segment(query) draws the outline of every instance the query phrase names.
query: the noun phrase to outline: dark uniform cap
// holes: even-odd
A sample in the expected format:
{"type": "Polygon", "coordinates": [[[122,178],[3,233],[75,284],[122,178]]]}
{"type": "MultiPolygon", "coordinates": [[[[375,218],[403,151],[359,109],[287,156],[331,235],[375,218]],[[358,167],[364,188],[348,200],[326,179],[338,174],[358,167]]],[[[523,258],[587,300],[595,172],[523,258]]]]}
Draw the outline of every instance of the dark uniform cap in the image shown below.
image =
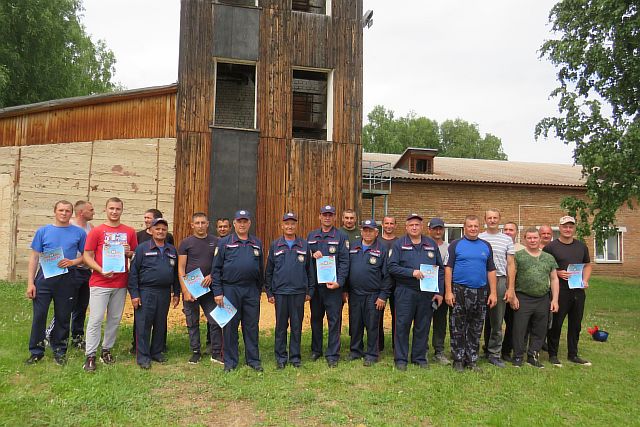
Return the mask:
{"type": "Polygon", "coordinates": [[[234,220],[245,219],[250,220],[250,212],[246,210],[240,210],[236,212],[234,216],[234,220]]]}
{"type": "Polygon", "coordinates": [[[291,212],[288,212],[283,215],[283,221],[289,220],[293,220],[298,221],[297,215],[295,213],[291,212]]]}
{"type": "Polygon", "coordinates": [[[377,228],[377,225],[374,219],[368,219],[361,222],[361,228],[370,228],[374,229],[377,228]]]}
{"type": "Polygon", "coordinates": [[[335,214],[336,210],[335,207],[334,207],[330,205],[323,205],[325,206],[321,207],[320,212],[322,214],[326,213],[330,213],[335,214]]]}
{"type": "Polygon", "coordinates": [[[407,218],[406,221],[408,221],[415,218],[415,219],[419,219],[421,222],[423,219],[419,214],[415,213],[410,213],[407,218]]]}
{"type": "Polygon", "coordinates": [[[444,221],[440,218],[432,218],[429,222],[428,227],[431,229],[438,227],[444,227],[445,225],[444,221]]]}
{"type": "Polygon", "coordinates": [[[153,220],[151,226],[154,226],[158,224],[158,223],[162,223],[166,225],[168,228],[168,222],[166,219],[162,218],[157,218],[153,220]]]}

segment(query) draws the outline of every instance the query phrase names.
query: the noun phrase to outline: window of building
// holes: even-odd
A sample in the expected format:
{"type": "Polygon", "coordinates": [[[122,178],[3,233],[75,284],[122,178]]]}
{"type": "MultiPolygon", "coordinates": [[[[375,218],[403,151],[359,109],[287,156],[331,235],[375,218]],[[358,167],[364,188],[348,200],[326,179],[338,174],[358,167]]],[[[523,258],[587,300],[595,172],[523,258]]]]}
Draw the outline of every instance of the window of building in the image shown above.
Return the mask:
{"type": "Polygon", "coordinates": [[[613,235],[607,238],[602,246],[596,246],[595,251],[596,256],[595,257],[596,262],[622,262],[623,233],[620,230],[613,235]]]}
{"type": "Polygon", "coordinates": [[[433,158],[411,158],[411,173],[426,174],[433,174],[433,158]]]}
{"type": "Polygon", "coordinates": [[[444,240],[449,243],[453,242],[454,240],[462,238],[463,234],[463,224],[447,224],[445,230],[444,240]]]}
{"type": "Polygon", "coordinates": [[[323,140],[330,140],[332,127],[331,73],[322,71],[293,70],[292,117],[292,134],[294,138],[299,138],[323,140]]]}
{"type": "Polygon", "coordinates": [[[220,62],[216,62],[215,101],[214,126],[247,129],[256,129],[256,68],[254,64],[244,64],[220,62]]]}
{"type": "Polygon", "coordinates": [[[319,14],[327,14],[328,9],[330,12],[331,5],[330,0],[292,0],[292,10],[296,11],[319,14]]]}

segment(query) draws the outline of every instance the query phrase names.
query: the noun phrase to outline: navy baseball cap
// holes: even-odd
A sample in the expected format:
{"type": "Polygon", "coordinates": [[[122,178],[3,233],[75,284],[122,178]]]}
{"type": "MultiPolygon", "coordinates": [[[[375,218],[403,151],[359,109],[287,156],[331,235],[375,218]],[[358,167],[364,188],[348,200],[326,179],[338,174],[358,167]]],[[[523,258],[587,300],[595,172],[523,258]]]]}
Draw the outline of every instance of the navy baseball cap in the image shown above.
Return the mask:
{"type": "Polygon", "coordinates": [[[152,221],[152,226],[156,226],[157,224],[161,223],[167,226],[168,228],[168,222],[166,219],[162,218],[157,218],[152,221]]]}
{"type": "Polygon", "coordinates": [[[374,219],[368,219],[361,222],[361,228],[370,228],[374,229],[377,228],[377,225],[374,219]]]}
{"type": "Polygon", "coordinates": [[[250,212],[246,210],[239,210],[238,212],[237,210],[234,216],[234,220],[245,219],[250,220],[250,212]]]}
{"type": "Polygon", "coordinates": [[[321,214],[328,213],[335,214],[336,210],[334,206],[329,205],[325,205],[321,207],[320,212],[321,214]]]}
{"type": "Polygon", "coordinates": [[[297,215],[295,213],[291,212],[288,212],[283,215],[283,221],[289,220],[293,220],[298,221],[297,215]]]}
{"type": "Polygon", "coordinates": [[[440,218],[432,218],[429,222],[428,227],[431,229],[438,227],[444,227],[445,225],[444,221],[440,218]]]}
{"type": "Polygon", "coordinates": [[[419,214],[415,213],[411,213],[407,216],[406,221],[408,221],[412,219],[420,219],[418,220],[423,221],[423,219],[419,214]]]}

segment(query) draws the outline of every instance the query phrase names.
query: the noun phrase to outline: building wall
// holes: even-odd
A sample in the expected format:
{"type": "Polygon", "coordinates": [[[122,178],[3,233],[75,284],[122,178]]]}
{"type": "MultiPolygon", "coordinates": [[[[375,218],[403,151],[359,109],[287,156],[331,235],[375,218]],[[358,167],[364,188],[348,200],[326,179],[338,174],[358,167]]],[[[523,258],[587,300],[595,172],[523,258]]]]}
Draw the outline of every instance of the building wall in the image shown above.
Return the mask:
{"type": "Polygon", "coordinates": [[[95,209],[94,224],[101,224],[105,219],[104,206],[107,199],[114,196],[122,199],[124,203],[122,222],[140,230],[143,225],[142,219],[145,209],[159,208],[172,225],[175,184],[175,138],[155,138],[149,139],[115,140],[0,148],[0,280],[26,279],[30,243],[37,228],[53,221],[53,207],[56,201],[63,199],[73,203],[80,199],[92,201],[95,209]]]}
{"type": "MultiPolygon", "coordinates": [[[[393,181],[391,194],[388,198],[388,214],[395,217],[398,223],[397,234],[404,234],[404,220],[409,213],[415,211],[424,216],[425,220],[437,216],[442,217],[447,224],[462,224],[466,215],[475,213],[482,218],[486,209],[495,208],[501,211],[502,222],[513,221],[520,225],[520,230],[544,224],[556,226],[559,218],[566,213],[559,207],[562,199],[568,196],[584,197],[584,189],[515,186],[488,184],[438,183],[417,180],[415,181],[393,181]]],[[[621,263],[594,263],[594,274],[605,275],[638,277],[640,273],[640,218],[637,211],[622,207],[617,216],[617,225],[627,228],[623,235],[623,254],[621,263]]],[[[375,218],[380,221],[384,213],[383,197],[378,197],[375,202],[375,218]]],[[[363,218],[371,215],[371,200],[363,200],[362,211],[363,218]]],[[[592,260],[595,259],[593,238],[588,238],[586,242],[589,248],[592,260]]]]}

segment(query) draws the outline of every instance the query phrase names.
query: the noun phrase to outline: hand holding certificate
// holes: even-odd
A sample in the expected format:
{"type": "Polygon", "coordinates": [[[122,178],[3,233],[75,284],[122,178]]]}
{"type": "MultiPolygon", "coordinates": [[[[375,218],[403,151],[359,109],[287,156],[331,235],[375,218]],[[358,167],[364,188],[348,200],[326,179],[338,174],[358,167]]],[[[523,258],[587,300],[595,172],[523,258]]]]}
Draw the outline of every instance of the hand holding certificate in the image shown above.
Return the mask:
{"type": "Polygon", "coordinates": [[[439,292],[438,281],[438,274],[439,266],[435,265],[425,264],[420,264],[420,270],[424,276],[420,281],[420,290],[424,292],[439,292]]]}
{"type": "Polygon", "coordinates": [[[188,273],[183,277],[184,283],[188,290],[191,295],[196,299],[210,291],[209,287],[203,287],[202,282],[204,281],[204,277],[202,273],[200,267],[188,273]]]}
{"type": "Polygon", "coordinates": [[[237,310],[230,302],[225,296],[223,299],[223,306],[217,306],[210,314],[222,329],[233,317],[236,314],[237,310]]]}
{"type": "Polygon", "coordinates": [[[111,245],[104,245],[102,251],[102,272],[125,273],[125,247],[120,244],[113,244],[111,245]]]}
{"type": "Polygon", "coordinates": [[[45,278],[48,278],[58,276],[67,273],[69,269],[60,267],[59,268],[58,264],[64,257],[63,249],[61,247],[52,250],[43,252],[39,256],[39,260],[42,271],[45,278]]]}
{"type": "Polygon", "coordinates": [[[569,289],[580,289],[584,288],[583,280],[583,274],[584,264],[569,264],[566,271],[569,275],[568,284],[569,289]]]}
{"type": "Polygon", "coordinates": [[[335,257],[331,256],[323,256],[323,257],[316,259],[317,283],[322,283],[337,282],[336,264],[335,257]]]}

